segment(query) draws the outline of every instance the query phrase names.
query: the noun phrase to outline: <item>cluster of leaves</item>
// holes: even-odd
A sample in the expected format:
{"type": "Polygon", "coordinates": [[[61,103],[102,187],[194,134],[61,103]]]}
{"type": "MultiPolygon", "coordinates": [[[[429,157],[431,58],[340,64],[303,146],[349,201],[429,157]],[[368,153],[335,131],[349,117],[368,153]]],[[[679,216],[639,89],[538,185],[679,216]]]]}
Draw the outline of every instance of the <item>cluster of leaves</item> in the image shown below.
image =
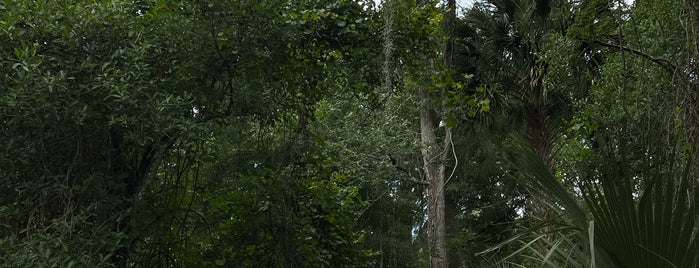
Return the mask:
{"type": "Polygon", "coordinates": [[[153,47],[140,36],[143,27],[131,13],[131,7],[125,3],[71,5],[62,3],[44,3],[28,1],[14,1],[2,5],[2,78],[2,129],[3,151],[0,161],[4,194],[0,203],[3,215],[2,237],[3,247],[8,250],[2,256],[8,263],[49,266],[90,266],[104,264],[122,245],[125,235],[120,226],[128,190],[125,185],[133,182],[130,166],[151,143],[165,133],[180,128],[180,108],[188,102],[186,98],[162,90],[158,85],[157,70],[149,64],[153,47]]]}
{"type": "Polygon", "coordinates": [[[354,227],[362,206],[357,189],[332,167],[333,160],[324,155],[308,123],[314,120],[314,106],[335,86],[363,88],[362,83],[350,84],[352,77],[361,81],[371,77],[365,72],[354,71],[373,58],[350,51],[366,43],[358,31],[371,26],[365,6],[351,1],[288,3],[216,2],[182,3],[118,1],[84,4],[14,1],[0,4],[2,89],[0,97],[2,152],[0,162],[3,195],[0,199],[0,225],[1,262],[15,266],[244,266],[257,266],[263,262],[271,266],[338,267],[366,263],[371,252],[361,248],[362,235],[354,227]]]}

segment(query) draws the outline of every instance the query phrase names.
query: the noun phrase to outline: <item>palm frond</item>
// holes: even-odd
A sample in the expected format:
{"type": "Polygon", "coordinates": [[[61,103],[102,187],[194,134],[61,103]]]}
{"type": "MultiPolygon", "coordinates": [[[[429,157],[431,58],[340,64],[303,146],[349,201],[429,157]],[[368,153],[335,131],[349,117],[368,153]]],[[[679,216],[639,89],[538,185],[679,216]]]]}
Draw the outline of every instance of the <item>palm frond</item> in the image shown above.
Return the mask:
{"type": "MultiPolygon", "coordinates": [[[[699,225],[696,206],[698,197],[688,195],[693,182],[689,175],[691,159],[680,165],[671,160],[676,158],[671,156],[666,158],[656,155],[647,165],[639,167],[633,165],[624,156],[623,149],[617,149],[603,155],[608,164],[603,166],[583,180],[581,187],[583,200],[591,215],[587,216],[580,202],[545,166],[535,154],[524,145],[518,145],[515,150],[518,155],[516,164],[522,175],[516,180],[532,191],[544,193],[554,200],[576,231],[575,235],[559,235],[558,241],[544,241],[550,250],[548,254],[537,256],[542,264],[550,263],[553,255],[563,256],[559,249],[577,249],[577,252],[569,252],[573,258],[565,258],[564,264],[576,267],[696,267],[699,254],[696,229],[699,225]],[[641,194],[636,188],[638,180],[647,181],[641,194]],[[561,247],[566,243],[570,243],[569,247],[561,247]],[[586,249],[586,253],[579,249],[586,249]]],[[[531,243],[523,246],[529,248],[531,243]]]]}
{"type": "Polygon", "coordinates": [[[599,178],[586,178],[583,192],[585,200],[599,225],[597,239],[601,247],[606,249],[620,263],[629,267],[695,267],[698,254],[695,229],[698,225],[697,219],[696,200],[690,200],[688,193],[691,180],[689,171],[691,160],[681,165],[676,165],[671,156],[664,164],[647,165],[636,171],[630,169],[630,164],[623,157],[617,156],[608,158],[618,165],[608,165],[599,178]],[[644,191],[640,193],[634,192],[634,180],[642,179],[647,180],[644,191]]]}
{"type": "Polygon", "coordinates": [[[514,149],[515,154],[518,154],[518,162],[513,164],[521,171],[522,177],[516,177],[515,179],[532,191],[539,192],[547,195],[558,203],[569,216],[574,225],[582,229],[587,229],[587,217],[580,204],[580,203],[550,171],[536,154],[522,142],[518,142],[514,149]]]}

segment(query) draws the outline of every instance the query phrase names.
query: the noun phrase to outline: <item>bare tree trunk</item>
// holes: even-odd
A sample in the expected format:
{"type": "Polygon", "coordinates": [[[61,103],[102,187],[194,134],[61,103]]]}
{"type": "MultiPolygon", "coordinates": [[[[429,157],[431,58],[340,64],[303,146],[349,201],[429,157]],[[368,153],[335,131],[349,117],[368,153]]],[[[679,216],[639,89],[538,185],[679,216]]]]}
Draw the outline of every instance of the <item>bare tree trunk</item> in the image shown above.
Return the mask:
{"type": "MultiPolygon", "coordinates": [[[[445,243],[445,213],[444,190],[445,162],[448,149],[447,144],[440,146],[436,132],[439,127],[440,120],[439,115],[435,106],[435,102],[441,102],[441,94],[438,92],[429,92],[423,87],[419,88],[420,104],[420,116],[421,150],[426,178],[428,183],[427,190],[427,232],[428,242],[430,249],[430,268],[440,268],[447,267],[447,263],[445,243]]],[[[448,140],[445,137],[445,144],[448,140]]]]}

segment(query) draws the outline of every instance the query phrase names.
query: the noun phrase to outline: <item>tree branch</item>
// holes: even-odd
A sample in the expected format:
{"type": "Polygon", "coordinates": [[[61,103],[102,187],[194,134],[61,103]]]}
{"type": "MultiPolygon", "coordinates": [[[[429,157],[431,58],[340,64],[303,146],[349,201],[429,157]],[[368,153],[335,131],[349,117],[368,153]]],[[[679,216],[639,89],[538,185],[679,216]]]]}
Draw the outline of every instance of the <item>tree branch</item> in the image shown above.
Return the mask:
{"type": "Polygon", "coordinates": [[[405,178],[405,180],[422,185],[429,185],[429,182],[428,182],[424,180],[419,180],[413,177],[408,170],[403,167],[399,166],[397,160],[390,155],[391,154],[386,154],[388,157],[392,166],[397,170],[402,172],[409,176],[405,178]]]}
{"type": "Polygon", "coordinates": [[[653,56],[639,50],[627,47],[621,45],[608,43],[597,40],[593,40],[593,43],[606,47],[626,51],[638,56],[642,57],[662,67],[667,70],[671,73],[674,73],[678,68],[671,62],[669,60],[653,56]]]}

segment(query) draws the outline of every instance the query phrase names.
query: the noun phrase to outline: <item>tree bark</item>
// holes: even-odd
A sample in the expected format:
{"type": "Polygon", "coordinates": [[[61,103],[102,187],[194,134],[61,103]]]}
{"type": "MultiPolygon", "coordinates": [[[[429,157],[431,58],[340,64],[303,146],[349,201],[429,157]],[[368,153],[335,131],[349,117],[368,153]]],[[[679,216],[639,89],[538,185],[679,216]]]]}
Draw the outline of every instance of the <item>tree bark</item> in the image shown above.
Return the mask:
{"type": "MultiPolygon", "coordinates": [[[[446,236],[445,203],[444,189],[445,183],[445,163],[450,152],[451,134],[451,128],[443,125],[445,131],[440,142],[437,131],[440,127],[444,93],[448,88],[443,88],[434,92],[430,92],[424,87],[419,87],[421,150],[425,174],[428,185],[426,189],[427,203],[427,234],[430,251],[430,268],[448,268],[447,250],[445,244],[446,236]]],[[[445,67],[450,71],[453,52],[453,25],[455,21],[455,0],[447,0],[445,31],[448,37],[444,50],[444,59],[445,67]]],[[[418,1],[418,6],[423,5],[422,1],[418,1]]],[[[435,65],[430,62],[430,66],[435,65]]]]}
{"type": "Polygon", "coordinates": [[[445,160],[448,150],[446,137],[444,146],[440,146],[436,132],[439,127],[439,117],[435,105],[435,101],[440,102],[440,94],[437,92],[429,92],[423,87],[419,88],[420,106],[420,116],[421,150],[426,179],[428,183],[426,195],[427,195],[427,232],[428,242],[430,249],[430,268],[440,268],[447,267],[447,263],[445,243],[445,213],[444,190],[445,160]]]}

